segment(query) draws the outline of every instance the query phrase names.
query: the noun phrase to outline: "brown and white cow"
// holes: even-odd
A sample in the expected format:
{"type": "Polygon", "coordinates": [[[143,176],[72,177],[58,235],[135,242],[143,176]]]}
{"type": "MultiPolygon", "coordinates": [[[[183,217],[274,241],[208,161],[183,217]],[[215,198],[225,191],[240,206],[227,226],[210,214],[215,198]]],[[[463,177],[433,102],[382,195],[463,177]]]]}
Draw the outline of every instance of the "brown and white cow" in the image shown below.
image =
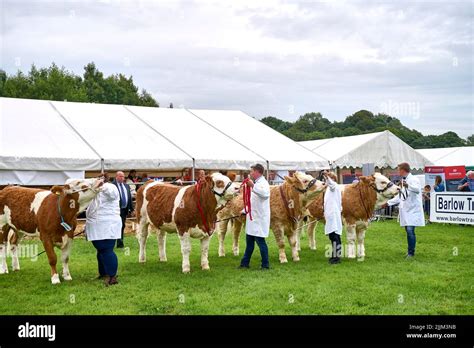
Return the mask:
{"type": "Polygon", "coordinates": [[[8,241],[10,244],[13,270],[16,271],[20,269],[18,258],[18,243],[23,235],[36,236],[41,240],[47,255],[51,269],[51,281],[53,285],[61,282],[56,269],[57,259],[54,247],[59,247],[62,251],[61,256],[63,268],[63,280],[72,280],[69,270],[68,264],[72,243],[74,230],[77,224],[77,215],[86,209],[88,205],[100,190],[103,182],[97,179],[70,179],[63,187],[55,186],[49,191],[48,190],[11,186],[7,187],[0,191],[0,274],[8,273],[8,268],[6,260],[8,241]],[[67,232],[62,222],[70,226],[71,230],[67,232]]]}
{"type": "Polygon", "coordinates": [[[182,256],[182,270],[184,274],[190,272],[190,265],[189,258],[191,250],[191,238],[201,239],[201,266],[203,270],[209,270],[208,253],[210,238],[213,232],[216,219],[217,209],[233,197],[238,192],[238,188],[234,185],[228,177],[218,173],[213,173],[198,183],[190,186],[182,187],[159,182],[150,182],[140,188],[137,192],[136,210],[139,227],[137,234],[140,246],[139,259],[142,263],[146,261],[146,244],[149,227],[157,231],[160,261],[166,262],[166,233],[177,233],[180,239],[182,256]]]}
{"type": "MultiPolygon", "coordinates": [[[[299,261],[299,255],[296,246],[296,230],[298,222],[303,216],[303,213],[308,205],[324,190],[325,184],[309,175],[301,172],[297,172],[291,177],[285,176],[285,181],[280,185],[274,185],[270,186],[270,204],[271,216],[270,225],[276,239],[279,249],[279,258],[281,263],[287,263],[284,238],[286,236],[291,248],[293,261],[299,261]]],[[[222,220],[219,224],[218,232],[219,236],[219,256],[225,256],[225,251],[224,242],[229,223],[232,219],[231,227],[233,238],[233,253],[236,257],[239,253],[239,238],[242,226],[245,222],[245,217],[232,218],[239,215],[243,208],[243,200],[242,193],[227,204],[218,214],[218,219],[222,220]]]]}
{"type": "MultiPolygon", "coordinates": [[[[365,244],[364,246],[365,233],[368,227],[370,219],[376,209],[380,209],[387,201],[395,196],[400,190],[398,186],[392,184],[388,178],[378,172],[373,175],[359,177],[359,182],[352,184],[344,185],[340,185],[342,193],[342,216],[346,229],[348,246],[346,255],[350,258],[356,258],[355,242],[357,237],[357,255],[360,259],[365,256],[365,244]]],[[[307,213],[309,216],[309,221],[307,230],[310,249],[315,250],[316,244],[314,232],[317,221],[324,221],[324,214],[323,207],[324,195],[321,195],[308,206],[307,213]]],[[[298,237],[299,239],[302,229],[299,229],[298,237]]]]}

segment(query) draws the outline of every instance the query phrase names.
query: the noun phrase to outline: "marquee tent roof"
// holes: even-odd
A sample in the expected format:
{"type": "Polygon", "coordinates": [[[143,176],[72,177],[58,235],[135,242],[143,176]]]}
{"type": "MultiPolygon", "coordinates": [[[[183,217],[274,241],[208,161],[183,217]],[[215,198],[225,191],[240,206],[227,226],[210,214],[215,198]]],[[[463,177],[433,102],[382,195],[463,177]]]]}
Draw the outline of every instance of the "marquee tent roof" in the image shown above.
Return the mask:
{"type": "Polygon", "coordinates": [[[88,170],[100,168],[100,156],[84,142],[76,132],[61,118],[48,101],[7,98],[0,98],[0,170],[88,170]]]}
{"type": "Polygon", "coordinates": [[[148,107],[126,106],[130,111],[177,146],[185,151],[195,159],[195,166],[198,168],[215,169],[239,169],[248,168],[253,164],[257,162],[262,162],[262,158],[241,145],[232,138],[224,134],[201,120],[185,109],[177,109],[148,107]]]}
{"type": "MultiPolygon", "coordinates": [[[[247,169],[250,164],[257,162],[264,164],[267,160],[271,169],[297,169],[314,170],[328,167],[328,161],[313,153],[295,142],[240,111],[169,109],[103,104],[0,98],[0,171],[74,171],[99,170],[103,164],[105,169],[173,170],[193,166],[193,160],[197,168],[210,169],[247,169]]],[[[30,178],[36,175],[28,172],[30,178]]]]}
{"type": "Polygon", "coordinates": [[[351,136],[299,142],[304,146],[313,152],[329,159],[332,165],[339,167],[361,167],[365,163],[373,163],[380,168],[396,168],[399,163],[404,162],[408,162],[412,168],[420,169],[432,163],[429,160],[408,145],[389,131],[351,136]]]}
{"type": "Polygon", "coordinates": [[[234,110],[200,110],[193,109],[188,110],[203,121],[230,137],[268,161],[271,170],[318,170],[324,168],[328,168],[328,160],[320,155],[313,153],[297,143],[278,132],[240,111],[234,110]]]}
{"type": "Polygon", "coordinates": [[[100,155],[105,161],[105,168],[118,169],[123,168],[158,169],[162,168],[169,169],[176,169],[192,166],[192,157],[174,145],[168,140],[138,119],[123,106],[119,105],[66,102],[50,102],[72,126],[100,155]]]}
{"type": "Polygon", "coordinates": [[[439,166],[457,166],[462,165],[470,167],[474,166],[474,146],[468,147],[462,147],[440,148],[420,149],[416,151],[424,156],[430,160],[434,165],[439,166]]]}

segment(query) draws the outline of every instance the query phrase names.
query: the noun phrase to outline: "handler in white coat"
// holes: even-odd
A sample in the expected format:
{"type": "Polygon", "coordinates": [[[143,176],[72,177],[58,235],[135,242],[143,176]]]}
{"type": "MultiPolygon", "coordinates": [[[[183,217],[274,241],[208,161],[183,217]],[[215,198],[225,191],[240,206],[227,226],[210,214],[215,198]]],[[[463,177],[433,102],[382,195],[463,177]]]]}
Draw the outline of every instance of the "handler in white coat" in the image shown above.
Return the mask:
{"type": "Polygon", "coordinates": [[[262,259],[261,268],[265,270],[269,269],[268,248],[265,239],[269,235],[270,223],[270,190],[268,182],[263,175],[264,171],[264,166],[257,164],[251,167],[250,177],[254,180],[249,180],[247,184],[252,189],[250,197],[251,207],[251,211],[246,217],[246,249],[239,268],[249,268],[251,256],[254,250],[255,241],[259,248],[262,259]]]}
{"type": "Polygon", "coordinates": [[[416,241],[415,228],[417,226],[425,226],[422,198],[422,192],[420,183],[418,179],[410,173],[410,167],[408,163],[402,163],[398,165],[400,175],[404,178],[401,184],[401,190],[398,196],[391,199],[386,204],[390,206],[399,204],[399,216],[400,226],[405,227],[407,235],[408,251],[406,257],[407,259],[411,259],[415,254],[416,241]]]}
{"type": "Polygon", "coordinates": [[[91,202],[86,211],[86,235],[88,240],[92,242],[97,251],[97,257],[99,273],[98,278],[103,279],[106,285],[113,285],[118,283],[116,277],[118,266],[118,260],[114,250],[116,240],[121,238],[121,233],[122,221],[120,215],[120,195],[116,186],[109,183],[105,183],[102,190],[91,202]]]}
{"type": "Polygon", "coordinates": [[[325,234],[328,235],[332,245],[332,253],[328,263],[332,264],[340,263],[341,249],[342,219],[341,215],[342,211],[342,194],[337,182],[337,178],[335,174],[330,172],[324,172],[323,174],[326,180],[327,188],[324,194],[324,215],[326,223],[325,224],[325,234]]]}

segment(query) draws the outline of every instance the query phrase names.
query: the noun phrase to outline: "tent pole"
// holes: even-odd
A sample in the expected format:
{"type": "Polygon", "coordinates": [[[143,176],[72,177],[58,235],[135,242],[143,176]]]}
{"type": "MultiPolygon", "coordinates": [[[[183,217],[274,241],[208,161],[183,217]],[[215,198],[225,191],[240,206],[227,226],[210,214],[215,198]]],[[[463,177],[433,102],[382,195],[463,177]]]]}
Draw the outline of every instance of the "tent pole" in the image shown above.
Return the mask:
{"type": "Polygon", "coordinates": [[[104,160],[105,159],[101,158],[101,174],[104,175],[104,160]]]}
{"type": "Polygon", "coordinates": [[[195,181],[195,160],[193,157],[192,161],[193,159],[192,172],[192,181],[195,181]]]}
{"type": "Polygon", "coordinates": [[[268,160],[266,161],[267,165],[267,175],[266,178],[268,182],[269,179],[270,168],[269,165],[269,161],[268,160]]]}

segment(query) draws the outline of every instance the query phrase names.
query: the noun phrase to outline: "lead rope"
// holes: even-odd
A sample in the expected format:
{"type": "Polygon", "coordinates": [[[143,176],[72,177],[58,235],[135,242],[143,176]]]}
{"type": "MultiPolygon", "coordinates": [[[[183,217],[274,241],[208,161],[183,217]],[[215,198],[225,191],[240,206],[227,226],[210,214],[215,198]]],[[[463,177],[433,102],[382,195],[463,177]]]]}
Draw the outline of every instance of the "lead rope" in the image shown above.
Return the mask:
{"type": "Polygon", "coordinates": [[[248,178],[244,179],[241,185],[242,187],[243,185],[243,196],[244,208],[244,212],[249,215],[250,221],[253,221],[251,210],[251,189],[247,184],[249,180],[251,179],[248,178]]]}

